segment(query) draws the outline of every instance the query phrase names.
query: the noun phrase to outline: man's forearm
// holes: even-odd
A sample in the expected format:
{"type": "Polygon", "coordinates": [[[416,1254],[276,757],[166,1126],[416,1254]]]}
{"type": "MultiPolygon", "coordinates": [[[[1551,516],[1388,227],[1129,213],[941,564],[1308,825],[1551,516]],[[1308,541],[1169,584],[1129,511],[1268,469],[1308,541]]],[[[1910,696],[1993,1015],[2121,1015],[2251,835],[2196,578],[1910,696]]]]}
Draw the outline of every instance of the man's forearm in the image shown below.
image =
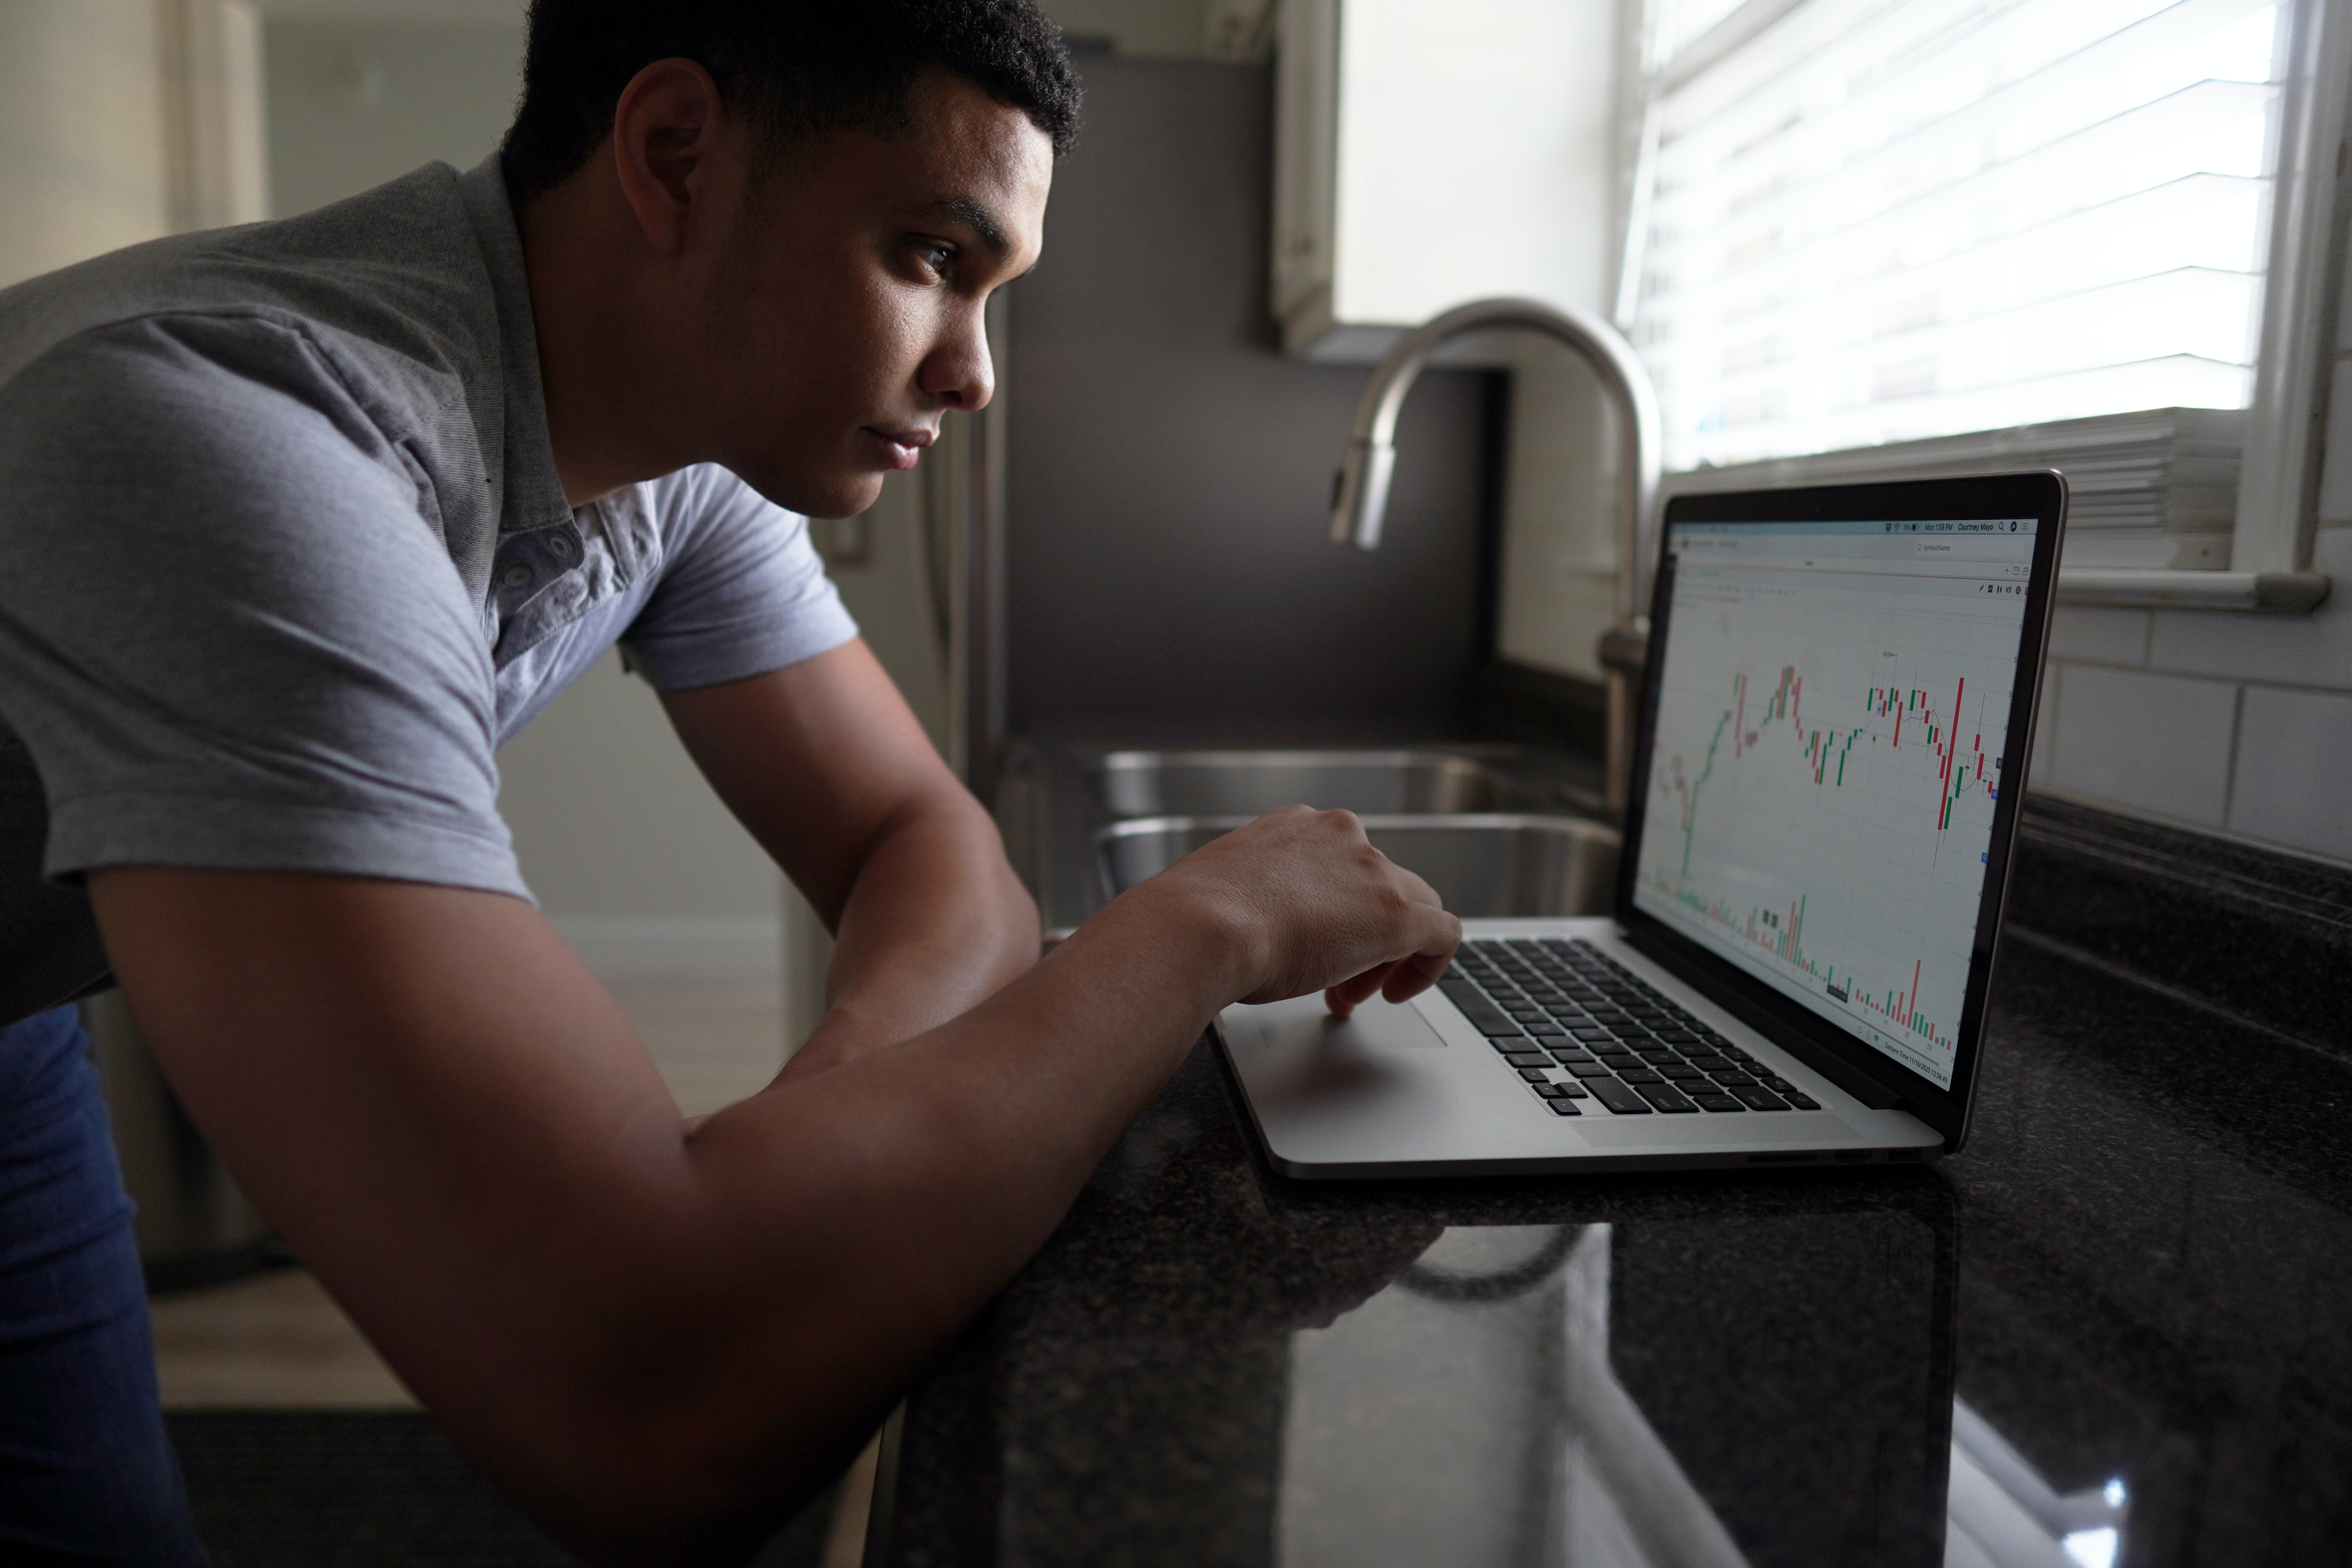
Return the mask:
{"type": "Polygon", "coordinates": [[[664,693],[663,701],[682,739],[718,792],[837,932],[824,1023],[786,1069],[793,1080],[929,1029],[992,994],[1036,961],[1037,911],[1009,868],[992,820],[946,767],[871,651],[855,640],[800,665],[719,687],[664,693]]]}
{"type": "Polygon", "coordinates": [[[785,1069],[787,1079],[826,1069],[867,1050],[910,1038],[965,1012],[1002,989],[1035,963],[1040,947],[1036,906],[1005,863],[995,826],[968,797],[939,799],[879,837],[860,871],[841,913],[826,988],[824,1021],[785,1069]]]}

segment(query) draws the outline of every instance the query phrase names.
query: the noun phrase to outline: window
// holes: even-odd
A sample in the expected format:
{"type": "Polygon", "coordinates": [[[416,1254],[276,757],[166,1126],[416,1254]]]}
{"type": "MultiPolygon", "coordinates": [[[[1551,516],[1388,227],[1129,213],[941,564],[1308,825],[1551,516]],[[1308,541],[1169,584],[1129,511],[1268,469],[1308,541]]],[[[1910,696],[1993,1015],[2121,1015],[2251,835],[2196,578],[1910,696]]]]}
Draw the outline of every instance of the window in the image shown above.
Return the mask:
{"type": "Polygon", "coordinates": [[[1657,380],[1670,470],[2155,408],[2246,409],[2253,401],[2279,127],[2282,5],[2244,0],[1649,0],[1642,132],[1619,315],[1657,380]]]}

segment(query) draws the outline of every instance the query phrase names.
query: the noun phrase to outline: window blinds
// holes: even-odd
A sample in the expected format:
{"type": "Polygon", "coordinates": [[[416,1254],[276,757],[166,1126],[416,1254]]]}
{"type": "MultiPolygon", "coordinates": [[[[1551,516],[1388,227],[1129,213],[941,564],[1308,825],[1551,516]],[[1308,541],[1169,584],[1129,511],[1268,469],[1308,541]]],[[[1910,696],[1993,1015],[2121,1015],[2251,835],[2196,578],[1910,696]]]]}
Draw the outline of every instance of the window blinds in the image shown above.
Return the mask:
{"type": "Polygon", "coordinates": [[[2277,5],[2255,0],[1680,0],[1683,19],[1655,17],[1643,164],[1629,251],[1631,334],[1659,385],[1669,468],[1684,469],[2144,409],[2245,407],[2251,394],[2275,142],[2277,5]]]}

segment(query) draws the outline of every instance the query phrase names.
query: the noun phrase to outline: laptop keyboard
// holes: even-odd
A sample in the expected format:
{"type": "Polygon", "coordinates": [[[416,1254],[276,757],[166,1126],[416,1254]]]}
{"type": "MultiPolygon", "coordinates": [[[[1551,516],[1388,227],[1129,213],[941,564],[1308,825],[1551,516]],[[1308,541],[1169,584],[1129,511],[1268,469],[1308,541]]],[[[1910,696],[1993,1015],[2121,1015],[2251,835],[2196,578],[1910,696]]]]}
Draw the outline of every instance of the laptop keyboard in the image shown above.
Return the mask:
{"type": "Polygon", "coordinates": [[[1756,1112],[1819,1110],[1818,1102],[1585,941],[1520,939],[1465,942],[1438,985],[1553,1115],[1579,1116],[1582,1101],[1596,1101],[1616,1115],[1756,1112]]]}

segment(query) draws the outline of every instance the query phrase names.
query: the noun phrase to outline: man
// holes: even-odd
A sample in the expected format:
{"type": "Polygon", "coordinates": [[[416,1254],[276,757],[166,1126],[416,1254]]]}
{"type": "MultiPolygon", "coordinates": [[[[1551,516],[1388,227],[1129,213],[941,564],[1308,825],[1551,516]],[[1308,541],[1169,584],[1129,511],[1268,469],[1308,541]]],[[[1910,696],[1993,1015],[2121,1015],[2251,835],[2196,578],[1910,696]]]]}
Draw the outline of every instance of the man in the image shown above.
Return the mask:
{"type": "Polygon", "coordinates": [[[1034,916],[984,815],[940,764],[821,579],[796,516],[850,513],[991,388],[982,302],[1036,260],[1054,155],[1071,137],[1076,93],[1054,31],[1028,0],[538,0],[521,110],[502,157],[464,177],[438,165],[305,218],[140,247],[0,295],[0,1554],[11,1561],[200,1562],[159,1426],[124,1206],[67,1002],[113,976],[174,1087],[241,1183],[461,1447],[563,1541],[600,1563],[737,1561],[854,1450],[924,1361],[1041,1243],[1111,1142],[1225,1003],[1329,990],[1336,1009],[1429,984],[1459,935],[1427,888],[1370,850],[1353,817],[1292,808],[1225,838],[1115,902],[1040,964],[1034,916]],[[839,934],[824,1022],[767,1091],[687,1125],[614,1005],[531,906],[494,810],[493,749],[616,639],[656,687],[697,763],[839,934]]]}

